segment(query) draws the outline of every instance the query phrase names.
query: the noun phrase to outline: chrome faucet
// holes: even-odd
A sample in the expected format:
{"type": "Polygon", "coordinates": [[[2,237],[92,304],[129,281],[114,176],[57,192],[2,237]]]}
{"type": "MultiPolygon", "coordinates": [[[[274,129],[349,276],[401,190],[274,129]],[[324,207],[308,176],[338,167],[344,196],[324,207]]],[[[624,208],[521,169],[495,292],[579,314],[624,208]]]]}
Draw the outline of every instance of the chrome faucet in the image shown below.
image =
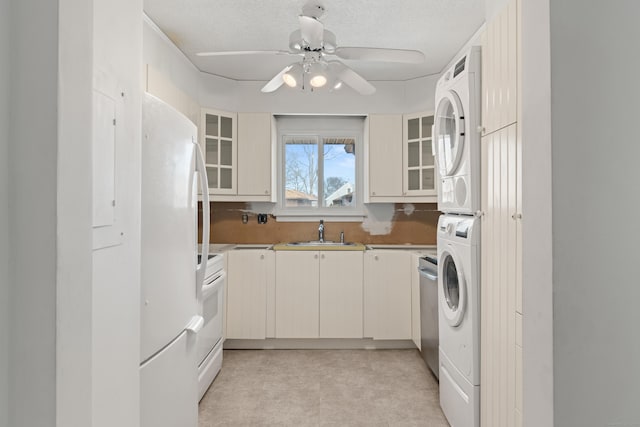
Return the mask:
{"type": "Polygon", "coordinates": [[[319,242],[323,243],[324,241],[324,225],[323,220],[320,220],[320,223],[318,229],[318,238],[319,242]]]}

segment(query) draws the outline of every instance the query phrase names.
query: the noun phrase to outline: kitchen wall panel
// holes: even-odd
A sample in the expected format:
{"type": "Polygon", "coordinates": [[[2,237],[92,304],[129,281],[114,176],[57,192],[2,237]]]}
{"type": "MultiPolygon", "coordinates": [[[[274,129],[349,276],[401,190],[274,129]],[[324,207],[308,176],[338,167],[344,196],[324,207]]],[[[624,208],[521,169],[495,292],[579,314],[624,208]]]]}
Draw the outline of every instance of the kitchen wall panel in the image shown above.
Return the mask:
{"type": "MultiPolygon", "coordinates": [[[[273,217],[269,215],[267,224],[258,224],[256,214],[248,212],[249,220],[247,224],[242,224],[242,214],[250,211],[250,207],[247,203],[217,202],[211,204],[211,243],[275,243],[288,241],[309,240],[318,240],[318,222],[279,222],[273,217]]],[[[439,214],[436,204],[412,204],[413,209],[404,209],[403,204],[395,204],[393,217],[387,234],[375,234],[366,229],[361,222],[325,222],[325,239],[330,240],[339,240],[340,231],[344,231],[346,240],[361,242],[367,244],[412,244],[435,245],[437,221],[439,214]]]]}

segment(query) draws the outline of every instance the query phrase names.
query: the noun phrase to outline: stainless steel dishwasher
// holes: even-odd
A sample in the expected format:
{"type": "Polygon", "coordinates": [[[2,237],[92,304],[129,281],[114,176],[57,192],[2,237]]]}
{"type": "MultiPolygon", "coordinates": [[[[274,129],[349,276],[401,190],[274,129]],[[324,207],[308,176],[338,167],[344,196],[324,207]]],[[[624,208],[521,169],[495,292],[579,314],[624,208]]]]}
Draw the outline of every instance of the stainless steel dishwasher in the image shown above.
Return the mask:
{"type": "Polygon", "coordinates": [[[421,354],[427,365],[438,379],[439,377],[439,349],[438,314],[438,279],[437,256],[427,255],[419,259],[420,285],[421,346],[421,354]]]}

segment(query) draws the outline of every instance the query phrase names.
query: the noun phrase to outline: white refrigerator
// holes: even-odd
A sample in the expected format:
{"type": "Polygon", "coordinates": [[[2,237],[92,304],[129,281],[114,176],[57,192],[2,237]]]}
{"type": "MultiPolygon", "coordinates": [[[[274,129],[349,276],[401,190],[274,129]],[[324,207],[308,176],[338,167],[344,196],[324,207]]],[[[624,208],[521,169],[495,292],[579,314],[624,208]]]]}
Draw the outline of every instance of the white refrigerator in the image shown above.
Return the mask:
{"type": "Polygon", "coordinates": [[[190,120],[167,104],[149,94],[144,94],[142,115],[142,169],[141,238],[142,242],[141,301],[141,356],[140,371],[141,427],[198,427],[198,387],[196,334],[202,328],[203,320],[198,313],[198,303],[201,293],[206,261],[201,265],[197,265],[197,217],[198,185],[202,186],[203,208],[203,260],[207,260],[209,228],[209,208],[206,175],[203,158],[197,143],[197,128],[190,120]]]}

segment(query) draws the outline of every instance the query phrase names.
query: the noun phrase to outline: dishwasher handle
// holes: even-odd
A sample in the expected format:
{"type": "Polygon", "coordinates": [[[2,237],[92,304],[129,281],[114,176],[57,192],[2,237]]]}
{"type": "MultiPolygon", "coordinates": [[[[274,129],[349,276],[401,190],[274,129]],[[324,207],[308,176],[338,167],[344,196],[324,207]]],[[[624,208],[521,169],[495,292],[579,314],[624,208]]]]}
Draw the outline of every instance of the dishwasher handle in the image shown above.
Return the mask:
{"type": "Polygon", "coordinates": [[[418,267],[418,270],[421,276],[423,276],[433,281],[437,281],[437,274],[434,274],[431,270],[423,268],[418,267]]]}

